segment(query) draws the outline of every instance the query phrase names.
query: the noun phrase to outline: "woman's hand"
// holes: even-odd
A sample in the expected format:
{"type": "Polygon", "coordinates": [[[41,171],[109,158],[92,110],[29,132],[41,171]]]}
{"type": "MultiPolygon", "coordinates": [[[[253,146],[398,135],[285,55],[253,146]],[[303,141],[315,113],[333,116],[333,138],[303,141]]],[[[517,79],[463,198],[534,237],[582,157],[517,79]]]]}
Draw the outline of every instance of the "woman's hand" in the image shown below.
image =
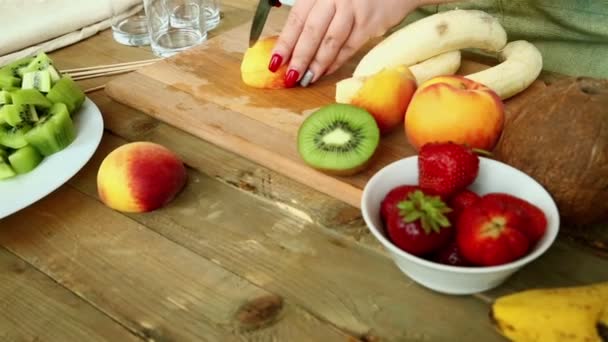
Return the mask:
{"type": "Polygon", "coordinates": [[[290,61],[285,81],[288,87],[292,87],[299,81],[302,86],[306,86],[310,83],[314,82],[324,75],[331,74],[340,67],[350,58],[367,42],[371,39],[383,35],[392,27],[396,25],[415,8],[423,4],[423,0],[298,0],[291,10],[283,30],[280,35],[268,67],[273,73],[286,61],[290,61]]]}

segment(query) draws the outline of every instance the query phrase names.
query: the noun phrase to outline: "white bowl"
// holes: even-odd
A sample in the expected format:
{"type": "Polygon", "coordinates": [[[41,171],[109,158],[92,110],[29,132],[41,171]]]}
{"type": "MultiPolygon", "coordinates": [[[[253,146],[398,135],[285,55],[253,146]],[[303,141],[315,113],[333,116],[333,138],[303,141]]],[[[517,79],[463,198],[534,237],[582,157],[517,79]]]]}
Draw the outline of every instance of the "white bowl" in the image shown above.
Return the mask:
{"type": "Polygon", "coordinates": [[[417,156],[412,156],[392,163],[379,170],[367,183],[363,191],[361,203],[362,215],[370,231],[391,255],[393,260],[402,272],[418,283],[437,292],[462,295],[482,292],[499,286],[511,275],[543,254],[553,243],[559,230],[560,220],[557,207],[551,195],[536,181],[526,174],[504,163],[480,156],[479,176],[469,188],[480,195],[492,192],[502,192],[521,197],[537,205],[546,214],[548,225],[546,233],[532,251],[522,258],[503,265],[488,267],[460,267],[440,264],[415,256],[400,249],[386,237],[380,215],[380,204],[387,193],[395,187],[405,184],[418,184],[418,173],[417,156]]]}

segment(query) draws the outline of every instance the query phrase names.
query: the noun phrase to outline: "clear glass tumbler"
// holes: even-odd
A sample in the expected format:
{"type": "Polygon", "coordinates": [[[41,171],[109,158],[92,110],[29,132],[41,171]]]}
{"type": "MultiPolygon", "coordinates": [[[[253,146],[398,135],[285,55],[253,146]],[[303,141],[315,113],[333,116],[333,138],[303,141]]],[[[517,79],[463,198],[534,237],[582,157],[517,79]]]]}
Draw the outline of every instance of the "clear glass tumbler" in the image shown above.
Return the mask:
{"type": "Polygon", "coordinates": [[[107,0],[111,11],[111,25],[113,37],[116,41],[122,44],[132,46],[148,45],[150,42],[146,20],[146,16],[143,9],[134,13],[141,4],[135,6],[131,8],[125,8],[125,1],[113,0],[107,0]]]}
{"type": "Polygon", "coordinates": [[[219,25],[220,21],[220,0],[204,0],[207,19],[207,30],[209,31],[215,28],[219,25]]]}
{"type": "Polygon", "coordinates": [[[205,0],[144,0],[144,5],[151,42],[150,43],[153,53],[160,57],[168,57],[204,42],[207,38],[207,31],[206,14],[204,8],[205,0]]]}

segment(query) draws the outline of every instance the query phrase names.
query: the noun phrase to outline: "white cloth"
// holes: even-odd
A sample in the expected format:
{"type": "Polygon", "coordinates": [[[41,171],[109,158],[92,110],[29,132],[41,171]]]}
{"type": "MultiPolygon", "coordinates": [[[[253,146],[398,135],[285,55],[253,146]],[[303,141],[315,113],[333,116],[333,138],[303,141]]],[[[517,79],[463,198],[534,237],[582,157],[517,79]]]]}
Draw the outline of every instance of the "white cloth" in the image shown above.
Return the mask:
{"type": "Polygon", "coordinates": [[[49,52],[74,43],[89,37],[109,27],[112,14],[109,2],[113,2],[119,17],[129,16],[141,10],[143,6],[143,0],[1,0],[0,5],[0,66],[19,58],[35,54],[41,51],[49,52]]]}

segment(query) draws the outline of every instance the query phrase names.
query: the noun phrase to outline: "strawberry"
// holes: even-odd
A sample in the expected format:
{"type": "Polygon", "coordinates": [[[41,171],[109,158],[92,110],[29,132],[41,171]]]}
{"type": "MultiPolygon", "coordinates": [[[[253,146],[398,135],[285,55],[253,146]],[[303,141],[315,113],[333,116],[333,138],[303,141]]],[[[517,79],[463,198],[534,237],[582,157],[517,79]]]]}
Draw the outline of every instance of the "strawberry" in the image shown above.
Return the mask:
{"type": "Polygon", "coordinates": [[[415,185],[402,185],[394,188],[385,196],[381,203],[380,213],[383,220],[386,220],[390,213],[400,210],[397,207],[398,203],[407,198],[410,193],[416,190],[420,190],[419,186],[415,185]]]}
{"type": "Polygon", "coordinates": [[[530,249],[530,241],[525,231],[527,222],[525,216],[521,215],[521,210],[517,210],[513,205],[497,196],[483,196],[474,204],[464,209],[460,215],[456,228],[457,232],[456,237],[458,247],[464,258],[477,265],[486,266],[493,266],[507,263],[523,257],[530,249]]]}
{"type": "Polygon", "coordinates": [[[420,190],[415,190],[397,204],[398,211],[389,211],[386,221],[386,229],[388,237],[396,246],[405,251],[418,256],[433,252],[442,247],[450,241],[453,235],[453,228],[444,214],[451,212],[445,203],[439,197],[426,194],[420,190]]]}
{"type": "Polygon", "coordinates": [[[448,197],[463,190],[474,182],[478,174],[479,168],[479,159],[473,150],[463,145],[451,142],[437,142],[424,144],[420,150],[418,156],[419,184],[423,190],[428,191],[429,190],[443,197],[448,197]]]}
{"type": "Polygon", "coordinates": [[[456,223],[460,214],[465,208],[476,203],[480,198],[478,194],[470,190],[466,189],[457,193],[451,197],[448,201],[448,206],[453,210],[447,215],[451,222],[456,223]]]}
{"type": "Polygon", "coordinates": [[[535,244],[542,238],[546,231],[547,227],[547,218],[542,210],[528,201],[512,195],[504,193],[491,193],[484,196],[488,198],[496,198],[505,202],[507,205],[511,206],[513,211],[520,211],[519,214],[525,216],[526,224],[522,226],[523,231],[528,237],[532,245],[535,244]]]}
{"type": "Polygon", "coordinates": [[[439,250],[434,256],[432,260],[439,263],[448,265],[457,266],[470,266],[471,264],[461,254],[456,241],[452,241],[444,247],[439,250]]]}

